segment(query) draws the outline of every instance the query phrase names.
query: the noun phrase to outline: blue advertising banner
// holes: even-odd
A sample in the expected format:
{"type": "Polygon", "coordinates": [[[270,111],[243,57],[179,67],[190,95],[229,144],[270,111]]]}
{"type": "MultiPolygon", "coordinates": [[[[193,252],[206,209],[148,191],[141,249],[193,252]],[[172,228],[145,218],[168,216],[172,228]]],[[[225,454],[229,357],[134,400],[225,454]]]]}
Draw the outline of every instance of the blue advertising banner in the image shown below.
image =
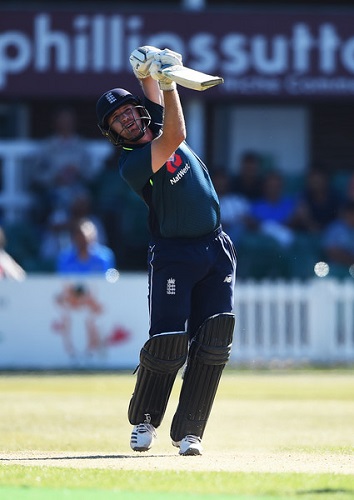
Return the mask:
{"type": "Polygon", "coordinates": [[[182,11],[161,12],[149,11],[136,13],[118,10],[112,11],[53,10],[47,11],[0,11],[0,97],[42,97],[59,96],[85,98],[96,96],[109,87],[137,85],[129,64],[129,53],[140,45],[152,45],[163,48],[167,47],[182,53],[185,66],[225,78],[224,84],[201,93],[200,97],[245,96],[305,98],[320,96],[354,96],[354,10],[340,12],[282,11],[240,11],[236,10],[192,12],[182,11]]]}

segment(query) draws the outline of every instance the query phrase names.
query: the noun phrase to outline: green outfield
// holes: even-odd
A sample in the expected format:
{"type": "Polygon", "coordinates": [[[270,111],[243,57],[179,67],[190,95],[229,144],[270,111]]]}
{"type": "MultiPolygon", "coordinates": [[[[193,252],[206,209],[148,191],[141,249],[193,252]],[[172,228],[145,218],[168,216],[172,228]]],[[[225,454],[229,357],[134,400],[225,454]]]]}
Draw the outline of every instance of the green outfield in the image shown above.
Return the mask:
{"type": "Polygon", "coordinates": [[[0,431],[0,500],[107,500],[116,499],[159,500],[168,496],[173,500],[225,499],[250,500],[292,499],[305,500],[354,500],[354,371],[349,369],[338,370],[242,371],[226,369],[203,442],[205,451],[202,457],[180,457],[170,443],[169,426],[177,401],[180,377],[176,382],[163,424],[158,430],[159,436],[155,447],[146,454],[134,454],[128,447],[131,427],[127,419],[127,406],[134,386],[135,376],[129,373],[103,374],[0,374],[0,402],[1,408],[0,431]]]}

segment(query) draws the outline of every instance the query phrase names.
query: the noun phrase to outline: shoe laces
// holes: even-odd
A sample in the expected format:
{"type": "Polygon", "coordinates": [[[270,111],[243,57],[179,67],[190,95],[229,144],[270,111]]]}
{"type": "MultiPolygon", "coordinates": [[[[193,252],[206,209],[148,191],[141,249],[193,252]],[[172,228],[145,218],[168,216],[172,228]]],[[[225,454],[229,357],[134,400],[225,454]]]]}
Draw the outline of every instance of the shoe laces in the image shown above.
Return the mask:
{"type": "Polygon", "coordinates": [[[144,422],[137,425],[137,429],[136,429],[138,433],[143,433],[147,432],[150,433],[155,439],[157,436],[157,434],[155,429],[153,425],[149,423],[144,422]]]}
{"type": "Polygon", "coordinates": [[[198,443],[202,442],[200,441],[202,440],[198,437],[194,435],[186,435],[184,439],[191,444],[198,443]]]}

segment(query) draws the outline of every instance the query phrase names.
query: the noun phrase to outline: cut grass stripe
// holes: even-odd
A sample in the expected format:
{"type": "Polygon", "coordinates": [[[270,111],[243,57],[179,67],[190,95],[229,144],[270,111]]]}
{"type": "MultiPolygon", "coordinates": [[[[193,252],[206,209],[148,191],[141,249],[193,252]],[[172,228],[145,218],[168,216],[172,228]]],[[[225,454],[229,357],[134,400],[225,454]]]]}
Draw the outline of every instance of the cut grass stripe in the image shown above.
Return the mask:
{"type": "MultiPolygon", "coordinates": [[[[251,499],[285,499],[296,498],[300,500],[314,499],[319,500],[348,500],[354,498],[354,475],[326,474],[280,473],[245,473],[219,472],[133,471],[94,469],[74,469],[57,467],[19,466],[0,466],[0,499],[4,500],[2,493],[12,488],[17,488],[21,491],[39,492],[49,489],[56,490],[67,495],[61,498],[71,499],[71,491],[85,491],[99,496],[91,498],[100,500],[99,491],[104,492],[106,499],[115,498],[114,494],[133,494],[146,500],[148,495],[156,496],[173,495],[173,500],[181,498],[199,499],[203,497],[215,499],[234,498],[241,499],[248,494],[251,499]]],[[[19,496],[14,496],[10,499],[18,500],[19,496]]]]}
{"type": "MultiPolygon", "coordinates": [[[[146,492],[117,491],[78,489],[27,488],[26,487],[0,487],[0,496],[1,500],[166,500],[166,493],[146,492]]],[[[168,498],[172,500],[288,500],[292,499],[311,500],[352,500],[354,494],[349,491],[335,491],[323,489],[310,492],[298,492],[294,495],[290,494],[282,495],[277,494],[269,496],[260,494],[256,495],[220,494],[169,493],[168,498]]]]}
{"type": "MultiPolygon", "coordinates": [[[[166,500],[166,493],[144,492],[109,491],[80,489],[64,489],[60,490],[45,488],[27,488],[14,487],[10,488],[0,488],[0,496],[1,500],[166,500]]],[[[213,495],[204,494],[168,493],[168,498],[172,500],[230,500],[231,498],[234,500],[274,500],[275,497],[267,496],[221,495],[217,494],[213,495]]]]}

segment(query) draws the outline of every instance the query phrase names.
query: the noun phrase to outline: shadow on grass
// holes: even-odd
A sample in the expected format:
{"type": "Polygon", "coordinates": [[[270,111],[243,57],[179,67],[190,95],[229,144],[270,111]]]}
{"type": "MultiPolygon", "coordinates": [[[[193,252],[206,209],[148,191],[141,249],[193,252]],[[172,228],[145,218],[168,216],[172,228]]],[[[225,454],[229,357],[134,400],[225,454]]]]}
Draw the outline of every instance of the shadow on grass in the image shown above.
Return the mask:
{"type": "Polygon", "coordinates": [[[138,455],[134,454],[129,455],[87,455],[79,456],[81,455],[69,456],[59,456],[29,457],[24,457],[18,458],[14,457],[6,458],[0,458],[0,462],[12,462],[31,461],[54,460],[84,460],[107,459],[121,459],[142,458],[146,459],[147,457],[152,458],[164,458],[172,456],[168,454],[155,454],[151,455],[141,454],[138,455]]]}
{"type": "Polygon", "coordinates": [[[319,494],[327,494],[329,495],[342,493],[350,495],[354,493],[354,490],[350,489],[351,490],[347,489],[325,488],[321,488],[323,489],[302,490],[296,492],[297,495],[319,494]]]}

